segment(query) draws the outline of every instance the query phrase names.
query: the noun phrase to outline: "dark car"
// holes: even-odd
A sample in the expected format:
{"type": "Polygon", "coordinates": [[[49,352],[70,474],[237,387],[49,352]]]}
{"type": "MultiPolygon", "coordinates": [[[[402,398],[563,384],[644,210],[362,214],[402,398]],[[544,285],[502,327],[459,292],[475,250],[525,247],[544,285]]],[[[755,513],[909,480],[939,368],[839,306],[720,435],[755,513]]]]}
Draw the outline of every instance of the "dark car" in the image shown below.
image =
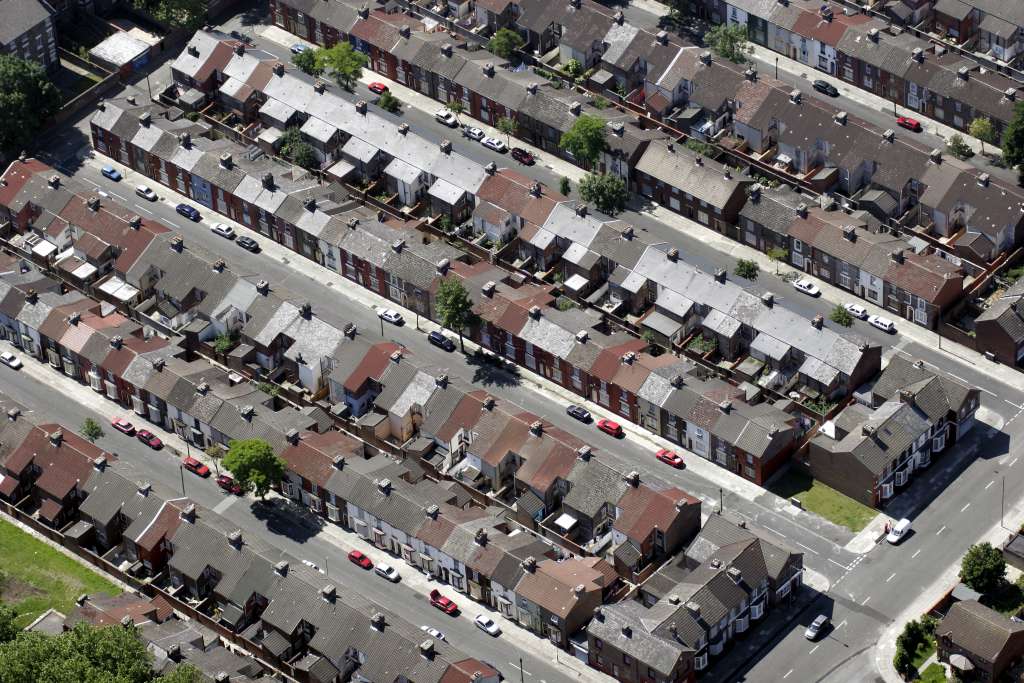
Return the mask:
{"type": "Polygon", "coordinates": [[[535,158],[531,152],[519,147],[513,147],[511,150],[511,155],[513,159],[525,165],[533,165],[535,162],[535,158]]]}
{"type": "Polygon", "coordinates": [[[137,439],[151,448],[159,450],[164,446],[162,440],[150,431],[145,429],[139,429],[136,434],[137,439]]]}
{"type": "Polygon", "coordinates": [[[194,221],[200,221],[201,216],[198,210],[191,206],[182,203],[176,206],[176,212],[181,215],[194,221]]]}
{"type": "Polygon", "coordinates": [[[433,331],[428,334],[428,339],[429,343],[442,349],[448,352],[454,351],[456,347],[455,343],[450,338],[438,331],[433,331]]]}
{"type": "Polygon", "coordinates": [[[831,97],[839,97],[839,91],[831,84],[826,81],[818,79],[812,83],[814,89],[831,97]]]}
{"type": "Polygon", "coordinates": [[[570,404],[566,410],[567,414],[582,422],[588,423],[591,419],[591,414],[584,407],[574,404],[570,404]]]}
{"type": "Polygon", "coordinates": [[[259,252],[260,248],[257,241],[247,236],[239,236],[236,241],[237,245],[253,253],[259,252]]]}

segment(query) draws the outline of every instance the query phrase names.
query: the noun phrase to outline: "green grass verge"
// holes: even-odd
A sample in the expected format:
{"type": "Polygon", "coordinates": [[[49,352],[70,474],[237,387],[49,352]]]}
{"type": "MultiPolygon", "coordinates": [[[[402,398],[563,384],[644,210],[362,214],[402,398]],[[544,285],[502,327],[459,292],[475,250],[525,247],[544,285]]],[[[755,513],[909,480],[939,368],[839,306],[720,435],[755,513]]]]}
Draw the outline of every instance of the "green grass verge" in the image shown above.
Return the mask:
{"type": "Polygon", "coordinates": [[[49,608],[54,608],[66,615],[74,605],[75,598],[83,593],[96,593],[119,594],[121,590],[103,577],[6,521],[0,519],[0,599],[14,606],[18,614],[17,625],[24,627],[49,608]]]}
{"type": "Polygon", "coordinates": [[[879,514],[877,510],[866,506],[852,499],[798,470],[792,468],[768,487],[771,492],[783,498],[798,498],[805,509],[834,523],[848,528],[854,532],[860,531],[879,514]]]}
{"type": "Polygon", "coordinates": [[[945,675],[945,669],[939,663],[932,663],[922,671],[918,675],[917,683],[946,683],[947,679],[945,675]]]}

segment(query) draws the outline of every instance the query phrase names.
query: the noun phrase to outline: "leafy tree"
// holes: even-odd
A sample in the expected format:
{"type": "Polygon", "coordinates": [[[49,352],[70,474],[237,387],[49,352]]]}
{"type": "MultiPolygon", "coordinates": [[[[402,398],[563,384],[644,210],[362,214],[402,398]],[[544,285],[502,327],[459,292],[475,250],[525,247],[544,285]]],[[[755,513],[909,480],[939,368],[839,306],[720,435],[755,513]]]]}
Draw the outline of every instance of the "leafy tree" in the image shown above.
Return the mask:
{"type": "Polygon", "coordinates": [[[233,476],[236,482],[246,491],[253,491],[263,499],[272,486],[283,478],[285,471],[285,462],[275,454],[270,444],[260,438],[241,440],[230,440],[227,453],[223,457],[223,465],[233,476]]]}
{"type": "Polygon", "coordinates": [[[654,344],[656,340],[655,334],[652,330],[648,329],[644,329],[640,336],[643,340],[649,344],[654,344]]]}
{"type": "Polygon", "coordinates": [[[841,304],[837,304],[830,313],[830,320],[845,327],[851,327],[855,318],[841,304]]]}
{"type": "Polygon", "coordinates": [[[570,76],[574,78],[578,77],[583,73],[584,69],[581,63],[576,58],[571,59],[564,65],[563,70],[570,76]]]}
{"type": "Polygon", "coordinates": [[[380,96],[377,103],[380,108],[391,113],[396,113],[400,112],[402,105],[401,101],[389,91],[385,91],[380,96]]]}
{"type": "Polygon", "coordinates": [[[292,56],[292,63],[303,72],[309,75],[316,77],[320,76],[324,70],[317,57],[316,50],[305,50],[292,56]]]}
{"type": "Polygon", "coordinates": [[[969,127],[969,134],[977,139],[982,143],[981,151],[984,155],[984,144],[987,142],[991,144],[996,144],[996,136],[994,127],[990,119],[983,117],[974,118],[969,127]]]}
{"type": "Polygon", "coordinates": [[[735,24],[733,25],[719,24],[705,34],[705,43],[715,51],[718,55],[736,63],[745,63],[751,50],[748,44],[747,26],[735,24]]]}
{"type": "Polygon", "coordinates": [[[509,146],[511,146],[510,137],[516,133],[518,127],[516,121],[507,117],[501,117],[496,124],[496,128],[502,133],[506,134],[506,141],[509,146]]]}
{"type": "Polygon", "coordinates": [[[733,272],[739,277],[753,281],[758,278],[760,271],[759,265],[756,261],[745,259],[738,259],[733,272]]]}
{"type": "Polygon", "coordinates": [[[201,683],[205,680],[201,672],[191,664],[181,664],[168,673],[156,679],[157,683],[201,683]]]}
{"type": "Polygon", "coordinates": [[[15,622],[18,615],[12,606],[4,603],[0,603],[0,644],[8,642],[14,639],[20,631],[15,622]]]}
{"type": "Polygon", "coordinates": [[[158,21],[172,28],[182,28],[193,31],[199,28],[205,23],[207,16],[207,3],[203,0],[131,0],[135,8],[146,12],[158,21]]]}
{"type": "Polygon", "coordinates": [[[0,55],[0,150],[9,154],[15,154],[32,142],[35,136],[51,116],[57,112],[61,104],[61,95],[49,78],[42,66],[37,63],[6,55],[0,55]]]}
{"type": "Polygon", "coordinates": [[[785,261],[788,256],[788,250],[780,247],[771,247],[766,253],[769,259],[776,264],[776,276],[778,273],[779,263],[785,261]]]}
{"type": "Polygon", "coordinates": [[[912,663],[912,654],[904,647],[897,645],[895,654],[893,660],[893,665],[897,672],[905,679],[914,673],[915,669],[912,663]]]}
{"type": "Polygon", "coordinates": [[[584,114],[576,118],[571,128],[562,135],[558,146],[567,151],[584,164],[591,165],[595,163],[606,148],[606,142],[607,128],[603,119],[593,115],[584,114]]]}
{"type": "Polygon", "coordinates": [[[103,430],[98,422],[90,417],[86,417],[80,429],[81,434],[87,439],[94,443],[98,439],[104,436],[103,430]]]}
{"type": "Polygon", "coordinates": [[[628,193],[624,181],[617,176],[606,174],[599,174],[589,173],[579,182],[579,194],[584,201],[592,203],[601,211],[610,215],[614,215],[625,209],[628,193]]]}
{"type": "Polygon", "coordinates": [[[969,587],[981,593],[987,593],[999,586],[1004,579],[1006,564],[1001,552],[990,544],[986,542],[970,546],[962,561],[960,575],[961,580],[969,587]]]}
{"type": "Polygon", "coordinates": [[[507,28],[500,28],[488,42],[487,48],[489,51],[504,59],[508,59],[520,48],[525,44],[524,39],[516,32],[507,28]]]}
{"type": "Polygon", "coordinates": [[[267,394],[273,397],[279,396],[281,389],[279,386],[270,382],[263,381],[257,383],[258,390],[267,394]]]}
{"type": "Polygon", "coordinates": [[[567,196],[571,193],[571,182],[569,178],[564,176],[560,179],[559,186],[559,190],[562,195],[567,196]]]}
{"type": "Polygon", "coordinates": [[[219,463],[223,458],[225,454],[223,447],[218,444],[212,444],[206,448],[204,452],[208,456],[215,466],[218,476],[220,476],[219,463]]]}
{"type": "Polygon", "coordinates": [[[232,349],[235,343],[233,337],[227,334],[218,334],[213,341],[213,349],[218,354],[226,354],[232,349]]]}
{"type": "Polygon", "coordinates": [[[348,42],[340,42],[329,48],[318,48],[315,53],[316,63],[323,71],[330,71],[340,86],[351,92],[355,82],[361,77],[363,68],[367,65],[368,60],[365,54],[356,50],[348,42]]]}
{"type": "Polygon", "coordinates": [[[318,163],[314,150],[303,138],[299,128],[294,126],[287,129],[280,138],[280,151],[281,155],[296,165],[307,169],[316,167],[318,163]]]}
{"type": "Polygon", "coordinates": [[[460,114],[464,113],[465,109],[464,103],[460,100],[453,100],[447,103],[447,108],[456,116],[456,120],[458,123],[460,114]]]}
{"type": "Polygon", "coordinates": [[[1002,142],[1003,158],[1008,166],[1014,167],[1024,164],[1024,102],[1017,102],[1014,107],[1014,114],[1004,132],[1002,142]]]}
{"type": "Polygon", "coordinates": [[[0,645],[0,683],[20,683],[30,681],[60,682],[71,681],[134,683],[147,683],[153,679],[150,657],[134,628],[126,628],[121,625],[97,628],[81,622],[73,629],[58,636],[50,636],[35,632],[21,632],[15,639],[0,645]]]}
{"type": "Polygon", "coordinates": [[[442,326],[456,332],[459,336],[461,350],[465,353],[463,334],[463,330],[475,320],[475,315],[472,311],[472,301],[460,279],[453,277],[448,277],[441,281],[435,300],[438,318],[442,326]]]}
{"type": "Polygon", "coordinates": [[[952,155],[958,159],[963,160],[973,156],[973,151],[960,134],[953,134],[947,142],[947,149],[952,155]]]}

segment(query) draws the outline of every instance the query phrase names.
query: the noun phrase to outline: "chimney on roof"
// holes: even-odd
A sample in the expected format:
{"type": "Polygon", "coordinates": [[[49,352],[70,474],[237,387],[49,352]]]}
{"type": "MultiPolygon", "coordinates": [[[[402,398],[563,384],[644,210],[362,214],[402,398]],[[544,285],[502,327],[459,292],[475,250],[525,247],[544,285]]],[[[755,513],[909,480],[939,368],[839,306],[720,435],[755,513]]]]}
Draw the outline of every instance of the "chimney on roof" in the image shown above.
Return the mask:
{"type": "Polygon", "coordinates": [[[268,171],[263,174],[261,178],[261,182],[264,189],[274,190],[275,185],[274,178],[272,173],[268,171]]]}
{"type": "Polygon", "coordinates": [[[286,433],[286,440],[293,445],[297,445],[299,441],[300,432],[295,428],[290,428],[286,433]]]}
{"type": "Polygon", "coordinates": [[[432,519],[436,520],[438,516],[439,512],[439,506],[435,504],[432,504],[426,508],[425,511],[426,516],[432,519]]]}
{"type": "Polygon", "coordinates": [[[227,539],[230,546],[237,550],[241,550],[243,543],[242,533],[240,529],[237,529],[229,533],[227,539]]]}
{"type": "Polygon", "coordinates": [[[481,290],[482,294],[490,298],[494,295],[496,288],[496,283],[493,281],[488,281],[482,285],[481,290]]]}
{"type": "Polygon", "coordinates": [[[530,194],[535,197],[540,197],[542,194],[542,187],[540,183],[534,180],[530,187],[530,194]]]}
{"type": "Polygon", "coordinates": [[[341,455],[338,455],[333,458],[332,463],[333,467],[338,470],[343,470],[345,466],[345,457],[341,455]]]}
{"type": "Polygon", "coordinates": [[[1016,88],[1012,87],[1008,87],[1010,88],[1005,89],[1003,94],[1006,99],[1013,102],[1016,98],[1016,88]]]}
{"type": "Polygon", "coordinates": [[[721,268],[716,270],[714,274],[714,278],[717,282],[721,283],[725,283],[727,279],[727,271],[723,268],[721,268]]]}
{"type": "Polygon", "coordinates": [[[353,322],[349,322],[344,325],[343,330],[343,334],[350,339],[354,339],[357,333],[357,327],[353,322]]]}
{"type": "Polygon", "coordinates": [[[92,196],[87,200],[86,204],[89,209],[94,212],[98,211],[100,207],[100,199],[96,196],[92,196]]]}
{"type": "Polygon", "coordinates": [[[199,57],[199,50],[197,46],[193,45],[189,45],[187,48],[187,52],[190,56],[195,57],[199,57]]]}
{"type": "Polygon", "coordinates": [[[990,174],[986,172],[979,175],[978,178],[978,184],[983,187],[988,187],[990,182],[990,174]]]}
{"type": "Polygon", "coordinates": [[[442,56],[450,58],[453,52],[453,48],[452,44],[448,43],[443,43],[440,48],[442,56]]]}
{"type": "Polygon", "coordinates": [[[605,617],[603,606],[599,605],[593,609],[593,618],[599,622],[603,622],[605,617]]]}
{"type": "Polygon", "coordinates": [[[496,174],[497,168],[496,163],[492,161],[487,164],[484,169],[487,174],[492,176],[496,174]]]}
{"type": "Polygon", "coordinates": [[[248,421],[251,420],[254,415],[255,411],[254,406],[250,405],[244,405],[238,410],[242,418],[248,421]]]}
{"type": "Polygon", "coordinates": [[[582,445],[577,450],[577,458],[585,462],[588,462],[592,456],[592,450],[591,446],[587,445],[582,445]]]}
{"type": "Polygon", "coordinates": [[[685,384],[685,378],[683,374],[677,374],[672,377],[671,382],[671,387],[678,389],[682,388],[685,384]]]}
{"type": "Polygon", "coordinates": [[[128,104],[133,105],[133,106],[137,104],[136,97],[132,94],[130,94],[126,96],[126,100],[128,104]]]}
{"type": "Polygon", "coordinates": [[[15,407],[11,407],[7,412],[8,419],[11,421],[16,421],[19,416],[21,412],[19,408],[15,407]]]}
{"type": "Polygon", "coordinates": [[[216,683],[229,683],[230,679],[230,675],[225,671],[221,671],[216,674],[214,681],[216,683]]]}
{"type": "Polygon", "coordinates": [[[192,142],[190,133],[186,132],[182,132],[178,137],[179,143],[182,148],[187,149],[191,147],[192,142]]]}
{"type": "Polygon", "coordinates": [[[36,304],[38,300],[38,295],[35,289],[29,288],[25,294],[25,298],[26,302],[32,305],[36,304]]]}
{"type": "Polygon", "coordinates": [[[278,576],[284,577],[288,574],[289,564],[286,560],[281,560],[274,565],[274,571],[278,576]]]}
{"type": "Polygon", "coordinates": [[[142,126],[148,128],[151,123],[152,117],[150,112],[146,111],[139,115],[139,121],[142,126]]]}
{"type": "Polygon", "coordinates": [[[367,102],[364,100],[358,100],[355,105],[356,112],[364,116],[367,112],[367,102]]]}
{"type": "Polygon", "coordinates": [[[636,357],[636,353],[633,351],[628,351],[622,355],[621,359],[621,363],[631,365],[635,361],[636,357]]]}
{"type": "Polygon", "coordinates": [[[333,584],[322,587],[320,591],[321,597],[323,600],[329,603],[334,603],[336,598],[336,588],[333,584]]]}
{"type": "Polygon", "coordinates": [[[912,52],[912,56],[913,60],[923,64],[924,58],[924,53],[923,49],[919,47],[915,47],[912,52]]]}
{"type": "Polygon", "coordinates": [[[440,142],[440,148],[441,152],[447,155],[451,153],[452,149],[452,144],[450,140],[445,139],[440,142]]]}
{"type": "Polygon", "coordinates": [[[110,346],[115,349],[120,349],[123,344],[123,337],[119,335],[114,335],[116,336],[111,337],[109,341],[110,346]]]}
{"type": "Polygon", "coordinates": [[[621,632],[622,636],[628,639],[632,637],[632,629],[628,624],[624,624],[621,628],[621,632]]]}
{"type": "Polygon", "coordinates": [[[795,104],[799,104],[802,98],[802,94],[799,89],[795,89],[790,92],[789,97],[790,101],[795,104]]]}
{"type": "Polygon", "coordinates": [[[179,518],[184,522],[192,524],[195,520],[196,506],[190,502],[179,512],[179,518]]]}
{"type": "Polygon", "coordinates": [[[855,242],[857,237],[856,232],[855,226],[845,226],[843,229],[843,236],[846,240],[851,242],[855,242]]]}
{"type": "Polygon", "coordinates": [[[391,491],[392,483],[387,477],[376,482],[378,490],[385,496],[389,495],[391,491]]]}
{"type": "Polygon", "coordinates": [[[402,350],[394,350],[389,357],[392,362],[399,363],[402,358],[402,350]]]}
{"type": "Polygon", "coordinates": [[[670,261],[677,262],[679,258],[679,250],[675,247],[671,247],[666,253],[666,258],[670,261]]]}
{"type": "Polygon", "coordinates": [[[100,99],[97,103],[97,109],[100,111],[105,111],[106,107],[105,103],[105,99],[100,99]]]}
{"type": "Polygon", "coordinates": [[[723,178],[727,180],[731,180],[732,176],[731,175],[731,170],[727,167],[725,167],[723,173],[723,178]]]}
{"type": "Polygon", "coordinates": [[[234,53],[239,56],[243,56],[245,53],[245,47],[243,43],[238,43],[234,48],[234,53]]]}
{"type": "Polygon", "coordinates": [[[733,405],[731,400],[728,399],[721,401],[718,405],[719,410],[724,414],[728,414],[731,412],[733,405]]]}
{"type": "Polygon", "coordinates": [[[701,608],[699,604],[693,601],[689,601],[685,603],[685,607],[691,616],[696,619],[700,617],[701,608]]]}
{"type": "Polygon", "coordinates": [[[699,60],[705,65],[710,65],[712,61],[712,53],[709,51],[704,51],[700,53],[699,60]]]}
{"type": "Polygon", "coordinates": [[[686,507],[690,504],[688,500],[683,498],[681,498],[675,501],[675,509],[680,512],[686,509],[686,507]]]}
{"type": "Polygon", "coordinates": [[[399,29],[399,33],[401,37],[408,39],[411,35],[411,28],[408,24],[403,24],[399,29]]]}
{"type": "MultiPolygon", "coordinates": [[[[696,155],[694,158],[694,162],[696,166],[703,166],[703,157],[700,155],[696,155]]],[[[669,151],[674,153],[675,149],[673,144],[669,142],[668,149],[669,151]]]]}
{"type": "Polygon", "coordinates": [[[400,254],[405,245],[404,239],[399,238],[392,242],[391,246],[392,250],[400,254]]]}
{"type": "Polygon", "coordinates": [[[214,271],[219,273],[223,271],[226,265],[224,259],[219,259],[213,263],[212,268],[214,271]]]}
{"type": "Polygon", "coordinates": [[[491,396],[487,396],[482,403],[482,408],[488,411],[494,410],[495,405],[495,399],[491,396]]]}
{"type": "Polygon", "coordinates": [[[84,605],[88,601],[89,597],[88,593],[83,593],[76,598],[75,603],[80,606],[84,605]]]}
{"type": "Polygon", "coordinates": [[[660,30],[656,35],[656,39],[657,43],[663,46],[668,46],[668,33],[664,30],[660,30]]]}
{"type": "Polygon", "coordinates": [[[846,111],[840,111],[835,114],[833,118],[835,122],[839,125],[847,125],[848,115],[846,111]]]}
{"type": "Polygon", "coordinates": [[[486,530],[482,528],[478,528],[475,534],[474,540],[476,544],[482,547],[487,546],[488,536],[486,530]]]}
{"type": "Polygon", "coordinates": [[[890,143],[894,142],[895,135],[895,131],[892,129],[886,129],[882,134],[883,140],[890,143]]]}
{"type": "Polygon", "coordinates": [[[929,158],[931,162],[937,164],[941,164],[942,160],[942,152],[939,148],[934,148],[929,154],[929,158]]]}
{"type": "Polygon", "coordinates": [[[968,67],[964,66],[960,66],[957,71],[957,77],[962,80],[968,81],[970,76],[968,67]]]}
{"type": "Polygon", "coordinates": [[[376,213],[376,220],[380,223],[385,223],[388,217],[384,210],[379,209],[376,213]]]}
{"type": "Polygon", "coordinates": [[[409,124],[403,122],[403,123],[399,125],[398,129],[398,133],[404,136],[408,134],[409,128],[409,124]]]}
{"type": "Polygon", "coordinates": [[[434,645],[433,640],[426,640],[421,643],[419,647],[421,655],[428,660],[432,660],[434,657],[434,645]]]}
{"type": "Polygon", "coordinates": [[[279,77],[283,77],[285,70],[284,64],[278,61],[273,68],[273,73],[279,77]]]}
{"type": "Polygon", "coordinates": [[[796,206],[795,211],[797,216],[801,218],[806,218],[808,214],[808,207],[806,203],[802,202],[796,206]]]}
{"type": "Polygon", "coordinates": [[[93,460],[93,467],[96,471],[103,472],[106,468],[108,461],[104,455],[101,455],[93,460]]]}
{"type": "Polygon", "coordinates": [[[79,323],[81,315],[77,310],[69,315],[67,320],[70,325],[75,326],[79,323]]]}
{"type": "Polygon", "coordinates": [[[196,389],[197,393],[201,395],[205,395],[209,390],[210,386],[205,380],[201,379],[199,384],[196,385],[196,389]]]}
{"type": "Polygon", "coordinates": [[[129,227],[134,230],[140,229],[142,220],[141,216],[137,215],[133,215],[128,221],[129,227]]]}
{"type": "Polygon", "coordinates": [[[820,314],[816,314],[811,320],[811,325],[816,329],[821,330],[823,326],[824,320],[823,316],[820,314]]]}
{"type": "Polygon", "coordinates": [[[897,264],[904,264],[904,255],[902,250],[896,250],[890,253],[890,257],[891,261],[897,264]]]}
{"type": "Polygon", "coordinates": [[[268,281],[264,279],[262,279],[256,282],[256,291],[260,294],[264,296],[268,295],[270,285],[268,281]]]}
{"type": "Polygon", "coordinates": [[[535,82],[530,82],[532,83],[527,84],[526,88],[528,95],[536,95],[538,90],[539,85],[535,82]]]}
{"type": "Polygon", "coordinates": [[[622,11],[616,11],[613,16],[613,20],[616,24],[620,25],[624,24],[625,19],[624,15],[622,11]]]}
{"type": "Polygon", "coordinates": [[[482,65],[482,71],[485,76],[489,77],[493,77],[495,72],[494,63],[488,62],[482,65]]]}
{"type": "Polygon", "coordinates": [[[540,437],[543,433],[543,424],[541,420],[537,420],[532,422],[530,426],[530,432],[535,436],[540,437]]]}
{"type": "Polygon", "coordinates": [[[326,89],[326,82],[319,79],[315,81],[313,88],[314,92],[321,95],[325,93],[326,89]]]}
{"type": "Polygon", "coordinates": [[[765,292],[760,297],[763,304],[768,308],[772,308],[774,303],[774,294],[771,292],[765,292]]]}
{"type": "Polygon", "coordinates": [[[364,4],[359,8],[358,13],[359,17],[364,20],[368,18],[369,12],[369,6],[364,4]]]}
{"type": "Polygon", "coordinates": [[[639,486],[640,480],[640,475],[636,470],[632,470],[624,477],[624,481],[630,486],[635,488],[639,486]]]}
{"type": "Polygon", "coordinates": [[[134,621],[130,615],[124,615],[120,621],[122,627],[127,628],[132,628],[134,625],[134,621]]]}
{"type": "Polygon", "coordinates": [[[307,301],[302,304],[300,308],[300,313],[301,317],[307,320],[311,319],[312,315],[312,310],[311,303],[307,301]]]}
{"type": "Polygon", "coordinates": [[[180,234],[175,234],[170,240],[170,248],[177,253],[181,253],[183,250],[183,238],[180,234]]]}
{"type": "Polygon", "coordinates": [[[757,71],[753,68],[747,68],[744,72],[744,76],[747,81],[754,82],[757,80],[757,71]]]}
{"type": "Polygon", "coordinates": [[[727,567],[727,574],[732,581],[736,584],[740,584],[742,580],[742,574],[741,570],[733,566],[727,567]]]}
{"type": "Polygon", "coordinates": [[[580,9],[581,5],[581,0],[569,0],[569,4],[570,8],[575,9],[580,9]]]}
{"type": "Polygon", "coordinates": [[[627,225],[621,230],[621,235],[624,239],[628,241],[632,239],[635,235],[634,226],[632,225],[627,225]]]}
{"type": "Polygon", "coordinates": [[[915,401],[914,393],[904,388],[899,390],[898,395],[901,402],[913,405],[915,401]]]}
{"type": "Polygon", "coordinates": [[[372,615],[371,620],[371,626],[374,630],[379,631],[383,631],[385,627],[385,618],[384,614],[380,612],[377,612],[372,615]]]}
{"type": "Polygon", "coordinates": [[[436,386],[442,389],[446,389],[449,379],[448,375],[443,373],[435,377],[435,382],[436,386]]]}
{"type": "Polygon", "coordinates": [[[528,556],[522,561],[521,565],[524,570],[528,573],[534,573],[537,566],[537,562],[535,556],[528,556]]]}
{"type": "Polygon", "coordinates": [[[538,305],[534,305],[529,309],[529,313],[530,317],[536,320],[540,319],[541,315],[541,309],[538,305]]]}
{"type": "Polygon", "coordinates": [[[307,195],[303,200],[303,205],[306,210],[314,213],[317,207],[317,202],[315,198],[311,195],[307,195]]]}
{"type": "Polygon", "coordinates": [[[574,101],[570,103],[569,109],[571,114],[575,116],[579,116],[581,112],[582,106],[579,101],[574,101]]]}
{"type": "Polygon", "coordinates": [[[862,435],[866,437],[873,437],[875,433],[875,426],[871,424],[864,424],[862,427],[862,435]]]}
{"type": "Polygon", "coordinates": [[[875,43],[878,43],[880,39],[880,32],[878,28],[873,27],[868,30],[868,36],[871,41],[875,43]]]}
{"type": "Polygon", "coordinates": [[[444,258],[440,260],[435,264],[437,273],[443,276],[447,273],[450,267],[450,261],[448,258],[444,258]]]}

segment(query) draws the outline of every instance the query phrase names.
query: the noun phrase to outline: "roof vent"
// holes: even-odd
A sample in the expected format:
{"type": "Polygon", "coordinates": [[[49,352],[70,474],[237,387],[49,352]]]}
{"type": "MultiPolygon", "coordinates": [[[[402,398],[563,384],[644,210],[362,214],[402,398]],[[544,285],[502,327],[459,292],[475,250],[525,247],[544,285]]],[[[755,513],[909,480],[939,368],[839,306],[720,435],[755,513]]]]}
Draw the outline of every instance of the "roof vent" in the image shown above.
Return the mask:
{"type": "Polygon", "coordinates": [[[256,282],[256,289],[258,293],[265,296],[268,295],[270,285],[268,281],[264,279],[262,279],[256,282]]]}
{"type": "Polygon", "coordinates": [[[289,567],[289,563],[285,560],[281,560],[274,565],[274,572],[278,575],[282,577],[286,576],[288,572],[289,567]]]}
{"type": "Polygon", "coordinates": [[[577,342],[582,343],[586,343],[588,339],[589,335],[587,330],[581,330],[576,333],[575,337],[577,342]]]}
{"type": "Polygon", "coordinates": [[[802,94],[799,89],[795,89],[790,92],[789,97],[790,101],[795,104],[799,104],[802,98],[802,94]]]}
{"type": "Polygon", "coordinates": [[[702,63],[706,65],[710,65],[712,61],[712,53],[709,51],[704,51],[700,54],[699,58],[702,63]]]}
{"type": "Polygon", "coordinates": [[[839,125],[846,125],[848,118],[848,113],[845,111],[840,111],[835,114],[833,118],[835,122],[839,125]]]}
{"type": "Polygon", "coordinates": [[[679,252],[678,248],[672,247],[666,253],[666,258],[670,261],[677,262],[679,258],[679,252]]]}
{"type": "Polygon", "coordinates": [[[819,330],[823,328],[824,319],[821,314],[816,314],[811,320],[811,324],[814,328],[819,330]]]}
{"type": "Polygon", "coordinates": [[[988,187],[990,182],[990,174],[986,172],[979,175],[978,178],[978,184],[984,187],[988,187]]]}
{"type": "Polygon", "coordinates": [[[239,528],[231,532],[230,532],[227,538],[229,545],[237,550],[240,550],[243,544],[242,532],[239,528]]]}
{"type": "Polygon", "coordinates": [[[390,479],[385,478],[377,481],[377,487],[380,492],[386,496],[391,492],[392,483],[390,479]]]}
{"type": "Polygon", "coordinates": [[[923,63],[924,59],[924,53],[923,49],[919,47],[915,47],[912,52],[912,58],[919,63],[923,63]]]}
{"type": "Polygon", "coordinates": [[[576,101],[571,102],[569,107],[570,113],[575,116],[579,116],[581,112],[582,108],[581,102],[576,101]]]}
{"type": "Polygon", "coordinates": [[[765,292],[760,297],[763,304],[769,308],[773,307],[774,301],[774,296],[772,292],[765,292]]]}
{"type": "Polygon", "coordinates": [[[488,281],[482,285],[481,290],[482,294],[488,297],[492,297],[495,292],[496,288],[496,283],[493,281],[488,281]]]}
{"type": "Polygon", "coordinates": [[[332,603],[336,600],[336,587],[333,585],[327,585],[322,587],[320,591],[322,599],[327,602],[332,603]]]}
{"type": "Polygon", "coordinates": [[[882,134],[883,140],[890,143],[894,142],[895,135],[895,131],[892,129],[886,129],[882,134]]]}
{"type": "Polygon", "coordinates": [[[426,516],[432,519],[437,519],[439,512],[439,506],[435,504],[432,504],[425,509],[426,516]]]}

